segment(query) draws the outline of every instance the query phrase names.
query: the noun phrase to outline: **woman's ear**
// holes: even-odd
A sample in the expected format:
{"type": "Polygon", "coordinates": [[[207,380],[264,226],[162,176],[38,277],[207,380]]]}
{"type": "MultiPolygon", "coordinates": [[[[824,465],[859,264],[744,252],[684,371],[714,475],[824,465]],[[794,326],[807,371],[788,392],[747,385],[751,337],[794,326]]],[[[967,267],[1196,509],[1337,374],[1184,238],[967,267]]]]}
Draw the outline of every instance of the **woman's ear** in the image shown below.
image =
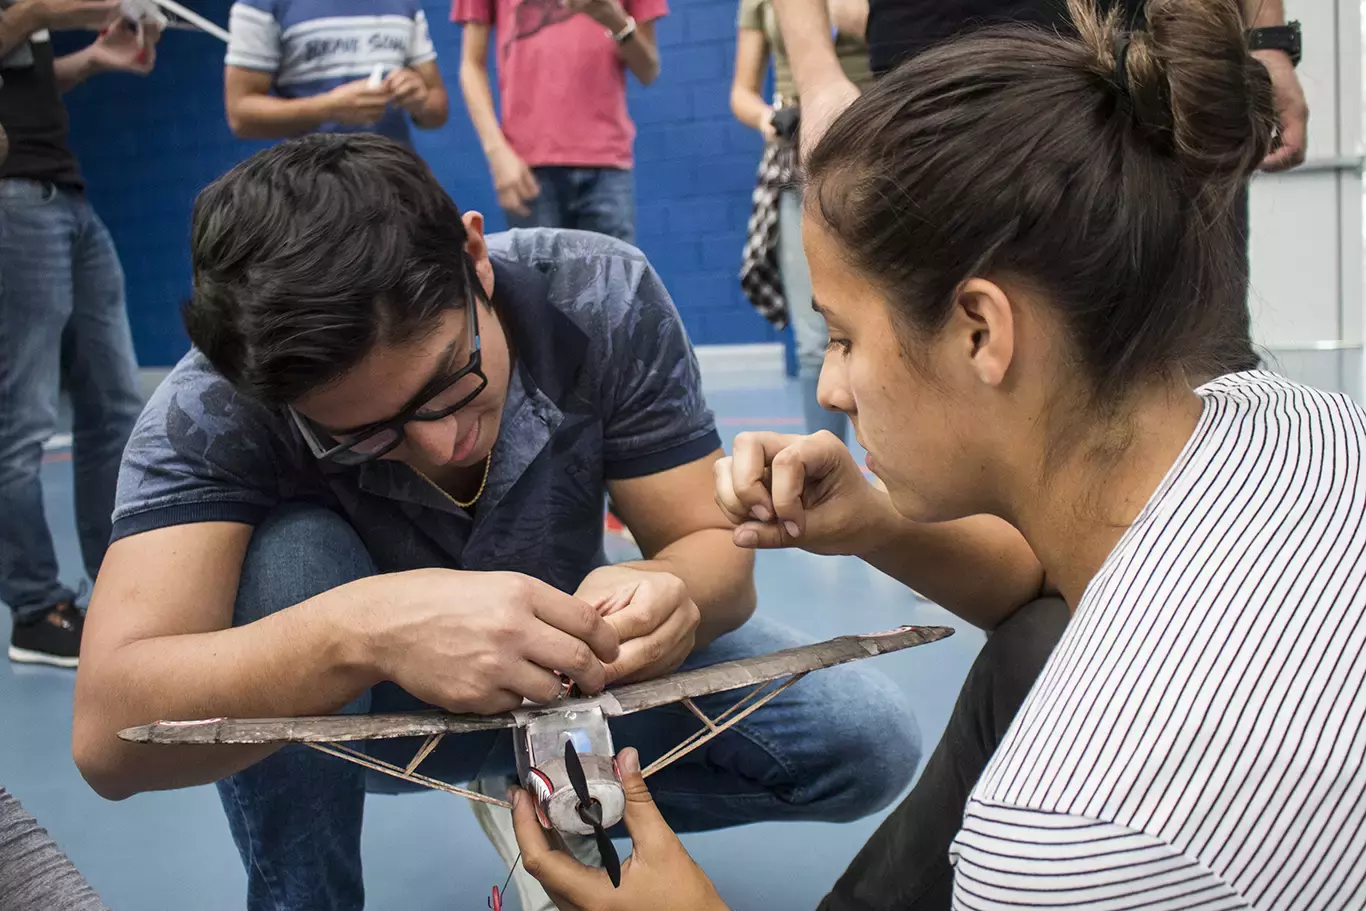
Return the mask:
{"type": "Polygon", "coordinates": [[[968,355],[970,368],[979,381],[992,387],[1003,384],[1015,353],[1016,320],[1011,299],[999,285],[984,279],[975,278],[969,280],[960,287],[956,295],[951,325],[954,331],[961,334],[964,340],[962,348],[968,355]]]}

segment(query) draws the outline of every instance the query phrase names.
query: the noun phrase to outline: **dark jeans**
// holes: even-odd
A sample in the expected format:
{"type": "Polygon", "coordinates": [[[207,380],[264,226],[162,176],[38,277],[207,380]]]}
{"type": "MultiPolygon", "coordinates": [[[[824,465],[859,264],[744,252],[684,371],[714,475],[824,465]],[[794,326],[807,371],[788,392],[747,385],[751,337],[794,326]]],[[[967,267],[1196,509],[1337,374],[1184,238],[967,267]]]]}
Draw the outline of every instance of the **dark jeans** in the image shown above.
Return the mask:
{"type": "Polygon", "coordinates": [[[628,243],[635,244],[635,192],[633,170],[611,168],[539,167],[533,169],[541,191],[539,196],[528,203],[531,213],[527,217],[504,211],[510,228],[550,227],[591,231],[615,237],[628,243]]]}
{"type": "Polygon", "coordinates": [[[64,379],[73,407],[73,452],[76,520],[85,569],[94,580],[111,535],[111,517],[121,454],[142,406],[137,386],[136,363],[125,307],[123,272],[108,232],[82,194],[35,181],[0,179],[0,598],[22,619],[33,617],[75,594],[59,582],[57,561],[44,510],[40,476],[44,442],[56,431],[60,388],[64,379]]]}
{"type": "Polygon", "coordinates": [[[1062,600],[1048,597],[1025,605],[991,634],[967,676],[944,733],[914,789],[884,821],[819,906],[820,911],[946,911],[952,906],[953,872],[947,853],[960,828],[968,797],[1066,628],[1070,613],[1062,600]]]}
{"type": "MultiPolygon", "coordinates": [[[[922,756],[919,735],[903,694],[872,665],[859,663],[828,669],[803,680],[726,733],[650,778],[652,794],[671,824],[681,832],[714,829],[767,820],[850,821],[887,807],[907,785],[922,756]]],[[[222,803],[249,877],[249,911],[326,911],[362,908],[364,897],[359,839],[368,778],[365,769],[302,747],[288,747],[218,784],[222,803]]],[[[336,514],[313,507],[289,506],[275,511],[253,534],[240,579],[233,623],[246,624],[337,586],[375,573],[374,565],[354,529],[336,514]]],[[[423,774],[451,782],[515,773],[510,731],[448,736],[421,767],[423,774]]],[[[613,720],[611,727],[616,746],[636,746],[646,764],[702,727],[683,706],[674,705],[613,720]]],[[[777,624],[758,617],[692,655],[685,668],[766,653],[809,641],[777,624]]],[[[393,684],[382,684],[362,696],[346,711],[391,712],[429,708],[393,684]]],[[[408,738],[367,743],[370,754],[404,766],[422,742],[408,738]]],[[[700,698],[695,703],[713,715],[735,704],[743,692],[700,698]]],[[[370,789],[392,791],[407,787],[393,778],[375,778],[370,789]]],[[[426,845],[416,833],[414,846],[426,845]]]]}

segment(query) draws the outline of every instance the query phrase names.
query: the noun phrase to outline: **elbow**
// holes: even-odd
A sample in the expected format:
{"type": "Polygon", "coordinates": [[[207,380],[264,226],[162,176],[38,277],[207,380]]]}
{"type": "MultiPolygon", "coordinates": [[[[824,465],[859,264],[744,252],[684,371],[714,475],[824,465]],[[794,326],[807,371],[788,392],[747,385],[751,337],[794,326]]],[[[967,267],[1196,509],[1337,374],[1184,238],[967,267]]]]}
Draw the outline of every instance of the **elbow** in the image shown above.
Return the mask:
{"type": "Polygon", "coordinates": [[[227,120],[230,130],[236,139],[250,139],[263,138],[256,135],[249,120],[229,108],[227,115],[227,120]]]}
{"type": "Polygon", "coordinates": [[[640,80],[643,85],[648,86],[655,82],[658,78],[660,74],[660,67],[658,62],[654,61],[640,76],[640,80]]]}
{"type": "Polygon", "coordinates": [[[109,755],[109,733],[95,730],[92,725],[82,722],[78,714],[73,730],[72,751],[73,759],[80,773],[89,786],[102,798],[112,801],[122,801],[138,793],[109,755]]]}

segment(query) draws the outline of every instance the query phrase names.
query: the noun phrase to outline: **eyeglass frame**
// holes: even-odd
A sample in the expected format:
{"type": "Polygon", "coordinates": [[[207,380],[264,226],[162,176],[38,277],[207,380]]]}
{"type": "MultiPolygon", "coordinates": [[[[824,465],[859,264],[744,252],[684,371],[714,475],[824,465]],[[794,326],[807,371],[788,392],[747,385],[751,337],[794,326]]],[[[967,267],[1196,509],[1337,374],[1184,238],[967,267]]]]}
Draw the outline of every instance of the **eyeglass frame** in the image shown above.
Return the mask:
{"type": "Polygon", "coordinates": [[[475,289],[473,299],[466,304],[468,337],[472,340],[472,349],[469,361],[455,373],[431,382],[423,389],[395,416],[359,428],[349,440],[328,448],[324,447],[308,418],[300,414],[291,406],[285,406],[315,458],[348,466],[363,465],[377,460],[391,452],[406,440],[405,426],[412,421],[432,421],[443,420],[467,406],[485,390],[489,380],[482,370],[482,350],[477,313],[478,305],[489,301],[472,267],[469,271],[475,289]],[[423,406],[471,374],[477,376],[480,382],[478,387],[455,404],[427,414],[422,413],[423,406]],[[366,439],[391,430],[396,434],[393,441],[374,453],[356,454],[351,451],[366,439]],[[338,457],[351,452],[354,460],[341,461],[338,457]]]}

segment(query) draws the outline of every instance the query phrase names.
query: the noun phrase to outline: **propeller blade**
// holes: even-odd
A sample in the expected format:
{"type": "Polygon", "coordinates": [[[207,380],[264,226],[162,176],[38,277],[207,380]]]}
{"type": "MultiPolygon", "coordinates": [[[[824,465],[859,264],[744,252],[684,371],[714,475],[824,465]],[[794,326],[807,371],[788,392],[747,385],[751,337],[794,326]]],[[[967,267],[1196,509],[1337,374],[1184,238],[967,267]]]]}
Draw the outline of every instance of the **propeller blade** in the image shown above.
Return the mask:
{"type": "Polygon", "coordinates": [[[565,744],[565,761],[567,774],[580,803],[581,808],[587,808],[591,802],[591,798],[584,770],[576,750],[571,740],[566,737],[565,744]]]}
{"type": "Polygon", "coordinates": [[[595,827],[595,836],[598,849],[603,861],[603,865],[614,887],[620,887],[621,875],[621,867],[620,860],[613,843],[601,825],[595,827]]]}

